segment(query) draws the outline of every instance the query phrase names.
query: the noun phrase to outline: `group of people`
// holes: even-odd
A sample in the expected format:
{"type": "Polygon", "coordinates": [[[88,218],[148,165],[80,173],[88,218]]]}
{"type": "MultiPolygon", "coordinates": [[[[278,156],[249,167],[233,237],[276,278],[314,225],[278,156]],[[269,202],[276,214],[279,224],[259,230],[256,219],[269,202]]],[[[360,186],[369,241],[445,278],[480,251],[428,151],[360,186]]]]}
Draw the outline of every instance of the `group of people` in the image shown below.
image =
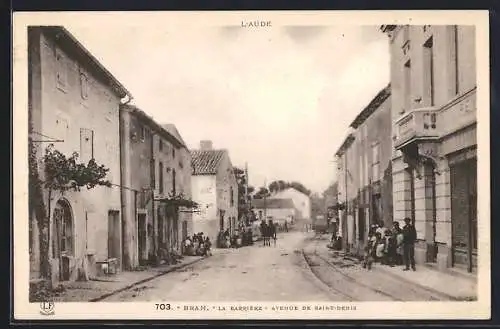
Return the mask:
{"type": "Polygon", "coordinates": [[[211,242],[208,236],[206,237],[203,236],[203,232],[195,234],[191,237],[188,236],[183,243],[183,254],[191,256],[211,256],[211,242]]]}
{"type": "Polygon", "coordinates": [[[378,261],[382,264],[393,266],[400,265],[404,265],[404,270],[408,270],[411,268],[415,272],[414,246],[416,239],[416,231],[409,217],[404,219],[405,224],[403,228],[400,227],[399,222],[394,222],[392,229],[385,228],[383,223],[377,224],[371,226],[368,235],[368,240],[364,252],[364,256],[363,267],[370,269],[373,262],[378,261]]]}
{"type": "Polygon", "coordinates": [[[273,222],[272,220],[268,220],[267,224],[266,221],[262,219],[260,226],[260,230],[263,240],[263,245],[266,246],[270,246],[271,244],[270,240],[272,239],[274,240],[274,244],[276,247],[276,241],[277,237],[276,230],[276,226],[273,222]]]}

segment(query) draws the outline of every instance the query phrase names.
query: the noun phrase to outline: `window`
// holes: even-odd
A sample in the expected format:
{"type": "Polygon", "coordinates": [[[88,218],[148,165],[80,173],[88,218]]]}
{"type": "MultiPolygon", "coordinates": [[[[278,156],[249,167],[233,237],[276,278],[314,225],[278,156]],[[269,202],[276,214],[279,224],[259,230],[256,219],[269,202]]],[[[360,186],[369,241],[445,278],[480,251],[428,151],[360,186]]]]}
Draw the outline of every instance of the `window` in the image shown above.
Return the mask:
{"type": "Polygon", "coordinates": [[[143,142],[144,142],[148,133],[147,128],[144,126],[140,126],[139,131],[139,139],[143,142]]]}
{"type": "Polygon", "coordinates": [[[176,192],[176,170],[174,169],[172,169],[172,192],[175,196],[176,192]]]}
{"type": "Polygon", "coordinates": [[[93,153],[94,149],[93,145],[94,139],[94,131],[89,129],[81,128],[80,131],[80,158],[82,162],[87,163],[88,163],[89,160],[94,158],[94,154],[93,153]]]}
{"type": "Polygon", "coordinates": [[[176,159],[175,158],[176,154],[175,147],[172,147],[172,158],[176,159]]]}
{"type": "Polygon", "coordinates": [[[403,83],[404,95],[404,107],[401,112],[402,114],[403,112],[411,110],[411,97],[412,93],[411,88],[411,62],[409,59],[404,65],[404,79],[403,83]]]}
{"type": "Polygon", "coordinates": [[[160,138],[159,143],[159,151],[162,151],[163,149],[163,142],[160,138]]]}
{"type": "Polygon", "coordinates": [[[163,183],[164,185],[163,178],[163,172],[164,168],[163,167],[163,163],[161,162],[159,162],[159,193],[162,194],[163,194],[164,188],[163,183]]]}
{"type": "Polygon", "coordinates": [[[56,55],[55,53],[56,61],[56,82],[57,88],[63,91],[66,91],[67,85],[67,64],[66,59],[64,55],[61,50],[57,49],[56,50],[56,55]]]}
{"type": "Polygon", "coordinates": [[[234,206],[234,194],[233,187],[230,187],[230,205],[231,207],[234,206]]]}
{"type": "Polygon", "coordinates": [[[372,148],[372,179],[374,183],[380,179],[380,154],[379,152],[380,144],[376,143],[378,144],[373,145],[372,148]]]}
{"type": "Polygon", "coordinates": [[[363,187],[364,180],[363,173],[364,173],[363,168],[364,160],[363,162],[363,157],[360,153],[358,162],[359,174],[359,186],[362,187],[363,187]]]}
{"type": "Polygon", "coordinates": [[[84,100],[88,98],[88,93],[89,89],[88,82],[88,78],[85,74],[84,72],[80,72],[80,80],[81,96],[84,100]]]}
{"type": "Polygon", "coordinates": [[[433,38],[431,37],[425,42],[424,47],[424,59],[423,57],[424,63],[424,85],[426,96],[426,103],[431,106],[435,106],[434,74],[433,51],[433,38]]]}

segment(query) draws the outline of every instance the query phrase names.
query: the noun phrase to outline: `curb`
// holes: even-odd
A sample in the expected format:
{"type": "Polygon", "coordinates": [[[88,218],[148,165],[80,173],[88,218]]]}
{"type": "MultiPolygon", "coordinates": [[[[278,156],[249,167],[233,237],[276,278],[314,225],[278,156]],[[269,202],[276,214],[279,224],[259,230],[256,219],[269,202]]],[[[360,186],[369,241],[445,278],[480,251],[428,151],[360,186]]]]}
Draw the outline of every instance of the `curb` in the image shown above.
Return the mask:
{"type": "Polygon", "coordinates": [[[113,291],[94,298],[88,300],[88,302],[97,302],[114,295],[129,289],[133,287],[152,280],[159,277],[174,271],[178,270],[206,259],[206,256],[198,259],[182,264],[175,266],[175,265],[170,268],[166,270],[161,271],[149,277],[140,280],[126,286],[113,291]]]}

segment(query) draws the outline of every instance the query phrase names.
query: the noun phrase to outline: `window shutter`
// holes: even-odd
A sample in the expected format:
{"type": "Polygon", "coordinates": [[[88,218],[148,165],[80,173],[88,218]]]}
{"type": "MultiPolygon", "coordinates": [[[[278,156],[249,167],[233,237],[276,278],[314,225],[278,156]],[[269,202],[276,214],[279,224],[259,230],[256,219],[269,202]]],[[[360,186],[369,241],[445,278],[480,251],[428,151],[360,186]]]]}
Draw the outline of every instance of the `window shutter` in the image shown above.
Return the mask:
{"type": "Polygon", "coordinates": [[[90,255],[95,255],[97,252],[97,235],[98,221],[99,219],[96,213],[92,212],[87,212],[86,215],[86,227],[87,249],[87,254],[90,255]]]}

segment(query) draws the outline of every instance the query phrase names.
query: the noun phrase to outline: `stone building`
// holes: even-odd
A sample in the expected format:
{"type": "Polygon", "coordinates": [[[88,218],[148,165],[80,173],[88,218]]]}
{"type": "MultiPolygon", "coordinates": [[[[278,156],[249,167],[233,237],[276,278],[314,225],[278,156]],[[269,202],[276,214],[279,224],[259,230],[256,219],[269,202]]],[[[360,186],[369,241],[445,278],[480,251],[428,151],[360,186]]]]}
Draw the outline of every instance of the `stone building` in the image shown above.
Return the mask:
{"type": "Polygon", "coordinates": [[[199,204],[199,208],[198,212],[193,213],[193,230],[195,233],[202,232],[211,239],[213,243],[216,241],[219,233],[229,230],[230,234],[234,234],[238,224],[238,187],[232,164],[227,150],[219,150],[213,149],[211,141],[202,141],[200,144],[200,150],[191,150],[192,164],[192,192],[193,200],[199,204]]]}
{"type": "Polygon", "coordinates": [[[342,226],[350,248],[355,253],[361,253],[367,240],[370,225],[382,222],[386,228],[390,228],[393,221],[392,171],[391,166],[392,149],[391,128],[391,87],[389,85],[380,91],[356,117],[350,125],[351,131],[337,152],[339,200],[347,206],[339,217],[346,225],[342,226]]]}
{"type": "Polygon", "coordinates": [[[46,145],[54,144],[54,148],[69,157],[74,152],[79,152],[79,161],[86,164],[91,158],[110,169],[106,178],[112,183],[112,187],[97,186],[89,191],[85,188],[78,192],[68,191],[62,195],[54,191],[49,197],[48,190],[44,192],[43,199],[49,218],[49,228],[43,235],[49,238],[49,255],[40,255],[40,234],[34,209],[30,206],[30,271],[32,279],[40,277],[40,256],[49,258],[53,282],[85,278],[96,275],[101,268],[100,264],[112,259],[120,264],[122,239],[119,233],[121,213],[120,188],[119,107],[122,100],[131,97],[129,92],[64,27],[28,27],[28,38],[30,143],[35,147],[39,173],[43,181],[44,172],[42,159],[46,145]]]}
{"type": "Polygon", "coordinates": [[[477,195],[476,86],[475,26],[435,25],[409,26],[385,25],[380,28],[389,38],[391,61],[393,147],[394,217],[400,219],[408,217],[414,221],[418,239],[416,250],[417,262],[435,264],[440,268],[459,267],[472,271],[476,268],[477,248],[477,195]]]}
{"type": "Polygon", "coordinates": [[[174,250],[179,251],[181,239],[183,234],[187,235],[187,230],[190,225],[190,211],[182,208],[172,207],[167,207],[160,200],[176,195],[182,195],[187,199],[191,199],[191,165],[189,151],[174,125],[160,125],[151,117],[134,105],[123,105],[120,112],[121,138],[122,201],[123,205],[124,268],[128,269],[158,261],[168,252],[174,250]]]}

